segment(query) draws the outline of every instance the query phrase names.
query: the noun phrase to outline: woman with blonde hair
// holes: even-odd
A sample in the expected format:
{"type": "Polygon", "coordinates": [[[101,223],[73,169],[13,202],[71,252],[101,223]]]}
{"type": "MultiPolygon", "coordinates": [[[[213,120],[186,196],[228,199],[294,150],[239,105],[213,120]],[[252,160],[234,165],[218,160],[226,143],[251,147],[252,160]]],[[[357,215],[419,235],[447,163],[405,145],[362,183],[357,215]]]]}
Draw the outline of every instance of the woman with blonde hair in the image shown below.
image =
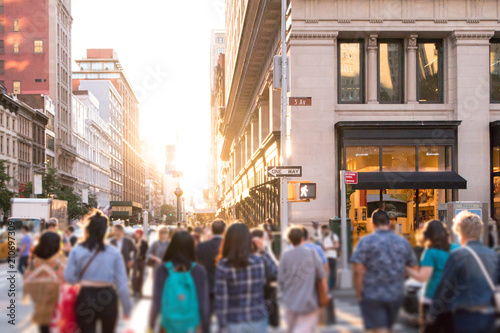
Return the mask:
{"type": "Polygon", "coordinates": [[[453,220],[453,230],[457,236],[461,247],[451,253],[442,273],[442,278],[434,293],[433,300],[428,313],[435,317],[444,311],[453,312],[453,326],[456,333],[487,333],[494,332],[494,327],[496,316],[496,311],[494,303],[493,290],[499,283],[499,257],[496,252],[484,245],[480,240],[484,230],[484,225],[479,216],[468,211],[462,211],[453,220]]]}

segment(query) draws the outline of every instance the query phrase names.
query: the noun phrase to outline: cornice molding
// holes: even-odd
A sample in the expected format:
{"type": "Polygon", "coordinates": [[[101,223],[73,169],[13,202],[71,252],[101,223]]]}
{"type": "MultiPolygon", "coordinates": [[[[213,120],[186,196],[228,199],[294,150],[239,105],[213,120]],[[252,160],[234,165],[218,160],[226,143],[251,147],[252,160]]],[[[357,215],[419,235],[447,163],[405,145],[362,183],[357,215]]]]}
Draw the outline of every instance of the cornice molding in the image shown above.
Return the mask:
{"type": "Polygon", "coordinates": [[[332,33],[294,33],[292,32],[290,36],[291,39],[336,39],[338,35],[338,32],[332,33]]]}
{"type": "Polygon", "coordinates": [[[454,31],[451,36],[451,40],[453,41],[466,40],[488,40],[492,38],[494,34],[494,31],[454,31]]]}

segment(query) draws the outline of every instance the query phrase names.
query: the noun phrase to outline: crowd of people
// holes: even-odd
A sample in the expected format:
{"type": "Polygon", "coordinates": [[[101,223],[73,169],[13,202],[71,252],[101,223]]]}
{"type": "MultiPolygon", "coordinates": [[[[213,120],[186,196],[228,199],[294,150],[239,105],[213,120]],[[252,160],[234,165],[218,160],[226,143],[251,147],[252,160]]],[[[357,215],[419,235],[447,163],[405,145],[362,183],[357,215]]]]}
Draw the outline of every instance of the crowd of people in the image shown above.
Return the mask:
{"type": "MultiPolygon", "coordinates": [[[[267,332],[269,326],[279,326],[281,312],[289,333],[314,332],[318,324],[320,309],[326,307],[327,322],[333,311],[331,299],[337,282],[337,262],[340,240],[327,226],[314,221],[311,229],[298,225],[291,226],[285,236],[289,246],[283,250],[278,261],[272,245],[275,226],[270,218],[257,228],[251,229],[241,220],[229,224],[218,218],[208,226],[178,224],[176,229],[159,226],[157,240],[148,244],[141,229],[136,229],[132,237],[127,236],[123,225],[115,223],[109,236],[110,221],[102,212],[96,210],[86,217],[84,237],[78,241],[71,226],[62,232],[57,229],[57,221],[49,221],[47,230],[35,241],[29,237],[28,229],[23,227],[19,258],[19,271],[24,274],[24,290],[34,304],[33,321],[40,326],[40,332],[49,332],[56,327],[62,332],[95,332],[99,321],[103,332],[114,332],[119,318],[119,302],[124,319],[129,319],[132,309],[131,296],[141,298],[148,266],[152,270],[153,286],[148,328],[152,333],[158,325],[168,332],[209,332],[214,325],[220,332],[267,332]]],[[[350,259],[354,273],[354,284],[365,329],[374,332],[391,332],[403,300],[404,281],[408,276],[425,283],[420,309],[421,332],[493,332],[496,315],[495,290],[500,281],[499,255],[480,241],[484,228],[480,216],[464,211],[455,218],[453,230],[459,242],[454,242],[445,224],[437,220],[427,221],[421,229],[419,241],[425,249],[419,261],[409,242],[392,230],[388,213],[378,209],[372,216],[375,232],[362,238],[357,245],[350,259]]]]}

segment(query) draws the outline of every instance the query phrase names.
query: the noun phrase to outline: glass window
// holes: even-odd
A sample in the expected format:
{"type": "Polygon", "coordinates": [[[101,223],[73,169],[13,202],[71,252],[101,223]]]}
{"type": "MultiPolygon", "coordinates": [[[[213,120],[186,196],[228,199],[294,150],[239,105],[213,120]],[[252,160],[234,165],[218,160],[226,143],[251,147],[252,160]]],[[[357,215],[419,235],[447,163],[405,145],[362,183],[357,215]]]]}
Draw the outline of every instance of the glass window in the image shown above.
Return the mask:
{"type": "Polygon", "coordinates": [[[17,54],[18,52],[19,54],[19,42],[15,41],[13,44],[13,53],[17,54]]]}
{"type": "Polygon", "coordinates": [[[19,81],[13,81],[13,93],[16,94],[21,94],[21,82],[19,81]]]}
{"type": "Polygon", "coordinates": [[[81,70],[89,70],[90,68],[90,63],[84,62],[83,62],[79,64],[81,70]]]}
{"type": "Polygon", "coordinates": [[[382,167],[384,172],[416,172],[416,146],[384,146],[382,149],[382,167]]]}
{"type": "Polygon", "coordinates": [[[492,102],[500,102],[500,42],[492,42],[490,46],[490,98],[492,102]]]}
{"type": "Polygon", "coordinates": [[[5,70],[4,64],[4,60],[0,60],[0,73],[4,73],[4,68],[5,70]]]}
{"type": "Polygon", "coordinates": [[[104,62],[103,65],[105,70],[113,70],[115,69],[115,65],[114,62],[104,62]]]}
{"type": "Polygon", "coordinates": [[[4,33],[4,22],[5,24],[4,20],[0,20],[0,33],[4,33]]]}
{"type": "Polygon", "coordinates": [[[350,147],[346,147],[346,170],[352,171],[363,172],[376,172],[380,171],[380,151],[378,146],[352,146],[350,147]]]}
{"type": "Polygon", "coordinates": [[[500,172],[500,147],[494,147],[493,150],[493,157],[492,155],[493,162],[492,160],[493,168],[493,172],[496,173],[496,172],[500,172]]]}
{"type": "Polygon", "coordinates": [[[403,103],[403,49],[401,41],[393,41],[389,42],[379,42],[379,61],[378,72],[379,80],[378,84],[379,92],[379,102],[384,103],[403,103]]]}
{"type": "Polygon", "coordinates": [[[15,19],[17,20],[13,20],[13,31],[15,32],[19,32],[19,20],[15,19]]]}
{"type": "Polygon", "coordinates": [[[0,53],[4,53],[4,40],[0,40],[0,53]]]}
{"type": "Polygon", "coordinates": [[[363,103],[363,79],[364,75],[363,56],[364,48],[362,42],[339,42],[339,49],[338,57],[339,61],[339,71],[338,84],[339,88],[338,95],[338,99],[339,103],[363,103]]]}
{"type": "Polygon", "coordinates": [[[418,86],[418,101],[422,103],[443,103],[443,88],[442,41],[434,42],[419,41],[417,50],[418,54],[417,68],[418,86]]]}
{"type": "Polygon", "coordinates": [[[419,146],[418,165],[418,172],[441,171],[452,171],[451,146],[419,146]]]}
{"type": "Polygon", "coordinates": [[[34,43],[34,53],[43,53],[43,41],[41,40],[35,40],[34,43]]]}
{"type": "Polygon", "coordinates": [[[92,62],[91,69],[94,70],[102,70],[103,68],[103,63],[99,62],[92,62]]]}

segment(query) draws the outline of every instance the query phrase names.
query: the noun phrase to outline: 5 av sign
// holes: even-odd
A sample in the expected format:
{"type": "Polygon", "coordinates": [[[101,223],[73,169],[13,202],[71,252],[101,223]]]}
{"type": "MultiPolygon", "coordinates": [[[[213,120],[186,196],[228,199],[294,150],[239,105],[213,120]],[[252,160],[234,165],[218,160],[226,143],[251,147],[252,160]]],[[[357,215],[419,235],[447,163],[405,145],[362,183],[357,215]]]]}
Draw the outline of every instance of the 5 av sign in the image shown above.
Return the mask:
{"type": "Polygon", "coordinates": [[[267,169],[267,176],[270,177],[302,177],[302,167],[300,166],[268,166],[267,169]]]}
{"type": "Polygon", "coordinates": [[[289,105],[292,106],[311,106],[312,104],[312,98],[310,97],[289,97],[289,105]]]}

